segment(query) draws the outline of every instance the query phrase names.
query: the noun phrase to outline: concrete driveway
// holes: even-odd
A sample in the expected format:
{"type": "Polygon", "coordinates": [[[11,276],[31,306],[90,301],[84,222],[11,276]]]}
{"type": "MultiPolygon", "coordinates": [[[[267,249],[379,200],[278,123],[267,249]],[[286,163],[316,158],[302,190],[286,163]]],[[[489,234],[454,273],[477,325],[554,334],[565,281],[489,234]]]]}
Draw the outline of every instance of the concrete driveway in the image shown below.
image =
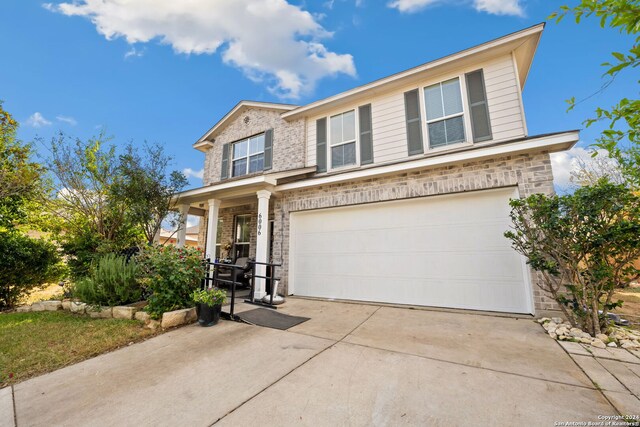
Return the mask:
{"type": "Polygon", "coordinates": [[[213,328],[189,326],[16,385],[13,392],[17,426],[87,425],[126,426],[287,425],[554,425],[554,421],[598,421],[598,416],[618,413],[565,351],[529,318],[515,318],[297,299],[290,298],[281,312],[312,317],[309,321],[284,331],[225,321],[213,328]]]}

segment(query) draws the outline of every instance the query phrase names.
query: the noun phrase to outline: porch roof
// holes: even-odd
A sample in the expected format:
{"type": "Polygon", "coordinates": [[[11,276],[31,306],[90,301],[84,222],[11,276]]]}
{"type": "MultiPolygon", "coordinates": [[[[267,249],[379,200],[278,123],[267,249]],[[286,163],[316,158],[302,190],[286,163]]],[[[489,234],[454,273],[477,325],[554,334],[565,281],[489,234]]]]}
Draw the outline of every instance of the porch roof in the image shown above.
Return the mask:
{"type": "MultiPolygon", "coordinates": [[[[275,187],[284,183],[294,182],[301,179],[307,178],[311,174],[316,172],[316,166],[289,170],[246,177],[240,177],[211,185],[188,190],[180,193],[176,196],[179,204],[197,205],[210,199],[217,199],[224,201],[242,200],[251,197],[255,197],[257,191],[266,189],[275,192],[275,187]]],[[[195,207],[193,214],[197,214],[195,211],[200,208],[195,207]]]]}

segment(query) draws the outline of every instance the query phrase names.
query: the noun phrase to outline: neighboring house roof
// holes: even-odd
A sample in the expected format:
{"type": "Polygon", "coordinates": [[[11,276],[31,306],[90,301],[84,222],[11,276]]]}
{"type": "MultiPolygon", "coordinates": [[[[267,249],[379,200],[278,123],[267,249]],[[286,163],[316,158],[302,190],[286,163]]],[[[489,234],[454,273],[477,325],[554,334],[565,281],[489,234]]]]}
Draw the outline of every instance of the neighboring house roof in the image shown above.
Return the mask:
{"type": "MultiPolygon", "coordinates": [[[[198,226],[193,226],[187,228],[186,241],[198,241],[198,226]]],[[[170,230],[162,229],[160,233],[160,238],[171,239],[177,239],[177,232],[174,230],[170,230]]]]}
{"type": "Polygon", "coordinates": [[[193,226],[187,227],[186,232],[187,235],[193,234],[197,235],[199,232],[199,224],[193,226]]]}
{"type": "Polygon", "coordinates": [[[242,100],[234,107],[208,131],[194,144],[194,148],[198,149],[205,148],[213,142],[212,140],[220,129],[228,122],[233,120],[244,111],[250,108],[256,108],[286,112],[299,107],[293,104],[273,103],[242,100]]]}

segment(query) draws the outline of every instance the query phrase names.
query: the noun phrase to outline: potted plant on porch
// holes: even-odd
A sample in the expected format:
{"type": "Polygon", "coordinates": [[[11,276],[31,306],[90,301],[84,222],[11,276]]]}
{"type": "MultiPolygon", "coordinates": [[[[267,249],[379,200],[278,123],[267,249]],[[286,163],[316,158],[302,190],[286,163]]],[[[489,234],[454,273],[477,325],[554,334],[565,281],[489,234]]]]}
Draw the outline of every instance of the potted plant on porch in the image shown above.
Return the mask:
{"type": "Polygon", "coordinates": [[[225,302],[226,298],[226,292],[216,287],[213,288],[194,291],[192,295],[193,299],[196,304],[196,310],[199,324],[202,326],[212,326],[218,323],[220,316],[222,306],[225,302]]]}

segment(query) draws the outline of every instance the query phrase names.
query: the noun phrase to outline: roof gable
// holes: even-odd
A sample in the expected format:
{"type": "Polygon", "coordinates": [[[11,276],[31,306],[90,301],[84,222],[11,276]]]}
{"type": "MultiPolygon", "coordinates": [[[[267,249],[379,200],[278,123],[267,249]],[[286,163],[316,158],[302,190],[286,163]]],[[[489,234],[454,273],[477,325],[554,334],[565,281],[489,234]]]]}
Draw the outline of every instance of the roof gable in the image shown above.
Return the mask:
{"type": "Polygon", "coordinates": [[[286,112],[299,107],[291,104],[270,103],[264,102],[243,100],[238,103],[194,144],[194,148],[204,152],[214,141],[215,136],[224,128],[226,124],[234,120],[245,111],[250,108],[262,109],[275,111],[286,112]]]}

